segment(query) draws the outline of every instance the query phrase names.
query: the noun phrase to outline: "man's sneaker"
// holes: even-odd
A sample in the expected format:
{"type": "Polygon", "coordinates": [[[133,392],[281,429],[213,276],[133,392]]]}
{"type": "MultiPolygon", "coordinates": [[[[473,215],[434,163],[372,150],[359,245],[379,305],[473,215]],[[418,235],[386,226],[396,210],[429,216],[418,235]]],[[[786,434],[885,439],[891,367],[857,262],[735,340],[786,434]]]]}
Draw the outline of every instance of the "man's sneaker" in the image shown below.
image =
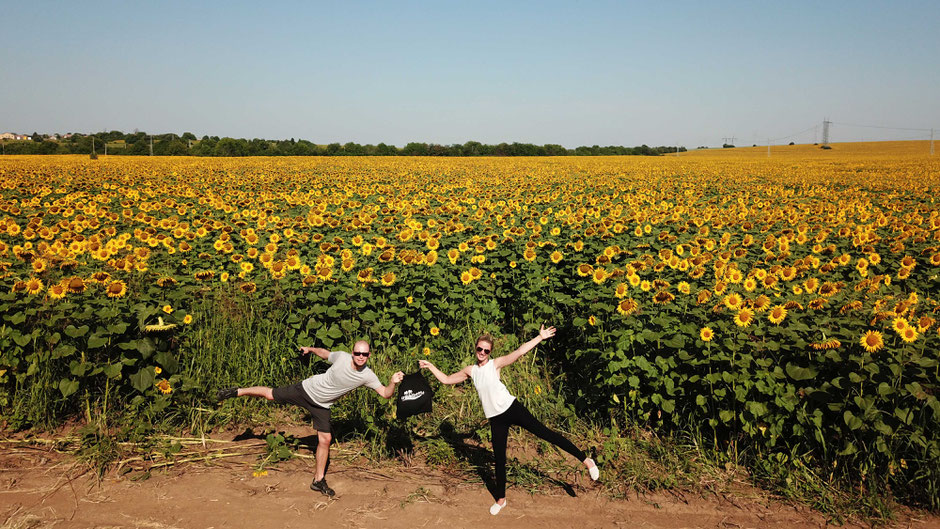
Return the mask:
{"type": "Polygon", "coordinates": [[[335,491],[328,486],[325,477],[318,481],[314,478],[310,486],[311,490],[317,491],[327,496],[332,497],[335,495],[335,491]]]}
{"type": "Polygon", "coordinates": [[[238,396],[237,392],[238,388],[230,387],[232,388],[227,388],[221,389],[217,391],[217,400],[221,401],[226,399],[233,398],[238,396]]]}

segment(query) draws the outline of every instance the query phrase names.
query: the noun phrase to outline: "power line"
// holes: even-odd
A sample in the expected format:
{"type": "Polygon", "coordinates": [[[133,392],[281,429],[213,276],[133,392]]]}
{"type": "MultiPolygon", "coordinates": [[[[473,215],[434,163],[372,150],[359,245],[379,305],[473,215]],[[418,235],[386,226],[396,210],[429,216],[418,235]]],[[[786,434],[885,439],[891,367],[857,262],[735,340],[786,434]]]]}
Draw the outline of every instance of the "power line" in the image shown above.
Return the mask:
{"type": "Polygon", "coordinates": [[[929,128],[918,128],[898,127],[894,127],[871,125],[852,124],[837,122],[830,122],[830,123],[842,126],[856,127],[863,128],[885,129],[890,130],[895,130],[918,131],[929,132],[933,130],[929,128]]]}

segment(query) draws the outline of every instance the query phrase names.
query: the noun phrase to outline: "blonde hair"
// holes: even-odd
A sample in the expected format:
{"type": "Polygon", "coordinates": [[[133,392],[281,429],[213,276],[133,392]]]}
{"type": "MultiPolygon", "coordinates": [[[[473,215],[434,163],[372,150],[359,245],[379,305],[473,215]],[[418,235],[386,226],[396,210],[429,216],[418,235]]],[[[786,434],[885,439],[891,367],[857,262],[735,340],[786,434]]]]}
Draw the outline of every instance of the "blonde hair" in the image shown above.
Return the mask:
{"type": "Polygon", "coordinates": [[[489,333],[485,333],[479,336],[478,336],[474,344],[477,345],[482,341],[490,343],[491,349],[495,347],[494,339],[489,333]]]}

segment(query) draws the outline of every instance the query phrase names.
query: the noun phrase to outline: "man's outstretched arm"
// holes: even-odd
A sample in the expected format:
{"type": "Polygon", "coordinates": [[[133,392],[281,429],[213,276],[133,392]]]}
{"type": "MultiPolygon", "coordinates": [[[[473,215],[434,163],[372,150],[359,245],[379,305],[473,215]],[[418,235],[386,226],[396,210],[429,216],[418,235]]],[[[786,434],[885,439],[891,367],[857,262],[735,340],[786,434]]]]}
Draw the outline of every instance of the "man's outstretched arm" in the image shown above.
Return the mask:
{"type": "Polygon", "coordinates": [[[330,353],[330,351],[326,349],[315,347],[309,347],[301,346],[299,348],[302,354],[305,355],[312,353],[324,360],[328,360],[330,353]]]}

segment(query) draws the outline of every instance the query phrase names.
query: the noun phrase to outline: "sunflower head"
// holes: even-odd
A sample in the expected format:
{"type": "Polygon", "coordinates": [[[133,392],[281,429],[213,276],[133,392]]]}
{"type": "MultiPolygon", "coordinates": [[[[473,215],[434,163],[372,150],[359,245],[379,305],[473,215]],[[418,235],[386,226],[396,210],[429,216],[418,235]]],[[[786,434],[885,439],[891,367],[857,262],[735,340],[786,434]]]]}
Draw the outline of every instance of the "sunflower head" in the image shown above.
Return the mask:
{"type": "Polygon", "coordinates": [[[710,342],[714,337],[714,331],[709,327],[703,327],[700,331],[700,338],[705,342],[710,342]]]}

